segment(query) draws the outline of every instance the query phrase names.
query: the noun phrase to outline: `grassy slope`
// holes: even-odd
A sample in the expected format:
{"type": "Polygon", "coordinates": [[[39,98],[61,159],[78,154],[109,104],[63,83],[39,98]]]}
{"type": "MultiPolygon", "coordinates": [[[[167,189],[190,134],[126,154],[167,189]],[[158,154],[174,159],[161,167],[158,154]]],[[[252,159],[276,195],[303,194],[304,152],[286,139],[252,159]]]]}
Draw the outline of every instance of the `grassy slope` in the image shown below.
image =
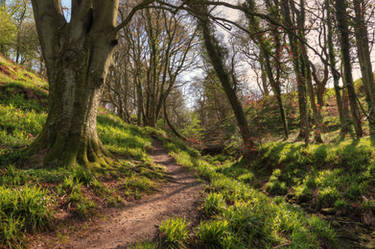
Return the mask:
{"type": "Polygon", "coordinates": [[[13,64],[0,56],[0,248],[7,246],[13,248],[25,246],[25,233],[30,233],[48,228],[60,211],[67,213],[67,217],[86,217],[107,206],[121,205],[125,200],[140,198],[142,194],[152,192],[164,178],[164,169],[153,163],[147,152],[151,147],[152,140],[149,135],[154,130],[127,125],[118,118],[101,110],[98,119],[98,129],[99,135],[108,150],[120,158],[113,161],[111,168],[99,169],[86,169],[79,167],[69,169],[56,167],[52,168],[38,168],[31,163],[27,164],[12,164],[14,158],[22,158],[23,154],[22,149],[31,143],[41,130],[47,115],[46,111],[48,90],[48,85],[44,79],[13,64]]]}
{"type": "MultiPolygon", "coordinates": [[[[165,221],[160,228],[162,236],[162,248],[185,245],[201,248],[270,248],[282,245],[286,248],[337,248],[337,235],[327,222],[315,215],[307,215],[301,207],[292,202],[297,202],[317,211],[324,209],[343,215],[349,210],[363,211],[372,210],[373,204],[371,192],[374,181],[373,177],[374,151],[369,141],[365,139],[358,142],[347,141],[339,144],[321,145],[312,145],[306,148],[297,143],[274,143],[265,145],[262,149],[262,156],[251,169],[245,162],[225,160],[225,158],[200,157],[198,152],[178,143],[165,139],[165,145],[179,164],[192,168],[202,177],[208,181],[207,195],[202,210],[203,218],[201,224],[193,230],[193,236],[188,235],[186,221],[179,219],[165,221]]],[[[111,205],[120,205],[126,199],[138,198],[144,193],[151,192],[163,178],[163,170],[152,162],[146,151],[151,147],[150,134],[157,131],[148,128],[144,129],[126,124],[116,117],[106,113],[102,110],[98,118],[98,131],[102,140],[107,148],[123,160],[114,161],[112,168],[87,170],[79,167],[74,169],[54,168],[41,169],[31,165],[25,165],[21,168],[11,164],[13,158],[22,156],[19,150],[31,143],[40,131],[46,116],[46,100],[48,92],[48,86],[45,81],[34,74],[17,67],[0,57],[0,242],[0,246],[18,247],[24,245],[24,234],[44,229],[48,227],[61,208],[71,216],[85,217],[104,207],[111,205]]],[[[138,248],[154,248],[154,244],[150,243],[138,248]]]]}
{"type": "Polygon", "coordinates": [[[177,245],[183,244],[193,248],[224,248],[228,249],[263,248],[337,248],[336,234],[329,224],[315,215],[307,215],[300,207],[290,204],[281,197],[272,198],[259,191],[256,176],[253,171],[249,169],[244,161],[240,162],[231,160],[223,161],[224,158],[200,157],[198,152],[178,143],[165,139],[165,145],[179,164],[193,169],[202,177],[208,181],[207,194],[202,209],[203,218],[199,226],[193,229],[193,236],[186,237],[184,231],[187,224],[178,219],[174,221],[167,220],[160,229],[163,236],[164,248],[172,248],[177,245]]]}
{"type": "MultiPolygon", "coordinates": [[[[375,222],[375,153],[374,144],[367,137],[360,140],[342,140],[339,135],[339,123],[333,92],[330,88],[325,95],[329,103],[324,110],[326,132],[323,135],[324,140],[330,143],[321,145],[310,145],[306,148],[302,143],[293,143],[295,130],[289,142],[272,142],[261,146],[259,159],[250,164],[245,161],[226,160],[223,156],[201,158],[197,152],[177,143],[165,140],[165,145],[179,164],[193,168],[201,176],[209,181],[206,198],[202,210],[204,218],[199,226],[194,228],[190,237],[186,237],[187,223],[181,219],[167,220],[160,229],[163,239],[165,248],[183,244],[196,248],[370,248],[374,248],[375,237],[371,235],[375,222]]],[[[265,131],[281,131],[281,127],[267,127],[278,123],[278,109],[266,100],[258,105],[259,109],[256,116],[258,125],[266,127],[265,131]]],[[[275,134],[271,133],[270,141],[280,140],[275,134]]],[[[366,108],[362,90],[361,100],[366,108]]],[[[363,130],[368,131],[366,121],[363,130]]],[[[361,82],[356,81],[358,89],[361,82]]],[[[298,128],[294,123],[292,129],[298,128]]]]}

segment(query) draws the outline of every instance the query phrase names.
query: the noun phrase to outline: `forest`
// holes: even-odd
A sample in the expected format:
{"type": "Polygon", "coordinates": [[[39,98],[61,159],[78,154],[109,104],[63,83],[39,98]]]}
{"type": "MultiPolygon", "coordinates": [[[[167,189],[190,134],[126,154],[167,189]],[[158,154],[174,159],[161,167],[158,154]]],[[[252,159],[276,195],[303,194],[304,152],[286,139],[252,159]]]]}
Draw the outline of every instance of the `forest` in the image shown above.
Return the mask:
{"type": "Polygon", "coordinates": [[[375,65],[375,0],[23,0],[0,0],[0,248],[15,249],[73,248],[78,249],[288,249],[375,249],[375,65]]]}

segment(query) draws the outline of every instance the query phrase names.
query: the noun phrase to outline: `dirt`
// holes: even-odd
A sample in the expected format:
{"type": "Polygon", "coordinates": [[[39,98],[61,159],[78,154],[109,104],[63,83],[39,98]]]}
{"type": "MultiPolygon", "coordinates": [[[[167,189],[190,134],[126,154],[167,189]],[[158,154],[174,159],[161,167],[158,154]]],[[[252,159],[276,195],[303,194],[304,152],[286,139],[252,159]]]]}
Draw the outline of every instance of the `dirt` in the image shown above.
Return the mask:
{"type": "Polygon", "coordinates": [[[124,208],[118,209],[106,209],[102,215],[102,218],[97,218],[79,225],[70,228],[70,233],[63,235],[57,232],[47,234],[43,234],[37,239],[32,242],[31,248],[35,249],[44,248],[109,249],[117,249],[126,248],[135,243],[155,239],[158,235],[158,227],[163,220],[170,217],[184,217],[194,223],[198,222],[198,207],[201,202],[201,195],[203,188],[203,184],[195,178],[193,174],[187,169],[177,165],[174,159],[168,155],[168,151],[164,149],[161,142],[155,140],[153,146],[152,157],[155,162],[166,167],[167,175],[167,180],[163,185],[159,192],[145,197],[140,200],[126,204],[124,208]]]}
{"type": "Polygon", "coordinates": [[[10,77],[11,77],[11,74],[8,67],[4,65],[0,65],[0,72],[10,77]]]}

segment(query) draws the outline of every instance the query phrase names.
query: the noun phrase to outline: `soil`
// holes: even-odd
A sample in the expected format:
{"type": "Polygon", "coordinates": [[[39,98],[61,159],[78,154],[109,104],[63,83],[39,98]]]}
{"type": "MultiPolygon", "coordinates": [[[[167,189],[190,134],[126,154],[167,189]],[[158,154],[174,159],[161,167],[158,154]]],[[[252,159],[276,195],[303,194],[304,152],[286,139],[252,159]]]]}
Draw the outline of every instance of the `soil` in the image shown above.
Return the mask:
{"type": "Polygon", "coordinates": [[[153,144],[152,158],[157,163],[165,166],[167,173],[167,180],[162,188],[157,193],[144,197],[140,200],[129,203],[120,209],[107,209],[103,210],[102,218],[98,218],[69,228],[71,231],[64,235],[57,233],[42,234],[39,238],[34,239],[30,248],[36,249],[47,248],[101,249],[116,249],[127,248],[135,243],[155,239],[158,235],[158,227],[163,220],[172,217],[184,217],[193,223],[197,223],[199,215],[198,208],[202,199],[203,184],[187,169],[177,165],[174,159],[168,155],[168,151],[164,149],[160,141],[155,140],[153,144]]]}

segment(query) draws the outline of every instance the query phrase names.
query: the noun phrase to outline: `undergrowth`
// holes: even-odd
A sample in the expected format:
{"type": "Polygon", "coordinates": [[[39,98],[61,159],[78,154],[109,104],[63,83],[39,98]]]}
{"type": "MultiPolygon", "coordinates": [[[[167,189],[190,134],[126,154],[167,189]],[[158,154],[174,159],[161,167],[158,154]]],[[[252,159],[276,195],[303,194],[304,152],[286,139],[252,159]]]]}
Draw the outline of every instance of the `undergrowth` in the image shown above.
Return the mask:
{"type": "Polygon", "coordinates": [[[155,190],[164,179],[165,169],[153,163],[147,153],[151,148],[152,140],[149,133],[158,132],[150,128],[142,128],[126,124],[117,116],[109,114],[103,109],[99,110],[97,130],[101,140],[106,148],[113,154],[115,158],[109,167],[104,169],[85,168],[78,165],[72,168],[55,167],[51,168],[42,168],[32,163],[22,163],[25,154],[24,149],[33,142],[41,131],[47,116],[48,83],[38,75],[13,64],[9,61],[0,56],[0,64],[4,70],[0,74],[0,248],[21,248],[27,246],[25,233],[33,233],[50,227],[61,208],[71,216],[82,218],[94,215],[102,208],[109,206],[120,206],[128,200],[132,200],[155,190]]]}
{"type": "MultiPolygon", "coordinates": [[[[264,145],[261,150],[262,157],[257,163],[258,170],[262,169],[263,173],[266,178],[272,170],[272,173],[268,179],[266,190],[271,194],[278,195],[282,195],[287,194],[289,199],[308,206],[312,209],[325,212],[335,213],[339,215],[357,215],[359,216],[369,210],[375,210],[375,203],[371,197],[375,187],[375,159],[374,161],[375,150],[373,144],[369,138],[364,138],[360,140],[347,140],[337,143],[305,146],[297,143],[272,143],[264,145]]],[[[373,225],[370,220],[363,220],[364,223],[368,222],[368,225],[373,225]]]]}
{"type": "Polygon", "coordinates": [[[199,226],[193,229],[193,235],[190,242],[194,248],[226,249],[257,248],[272,248],[276,247],[289,248],[337,248],[337,242],[336,233],[327,222],[314,215],[307,215],[302,208],[291,204],[279,197],[271,198],[259,191],[260,181],[250,169],[244,165],[245,161],[238,161],[228,160],[223,162],[211,157],[201,158],[198,152],[178,142],[164,139],[165,146],[176,160],[178,164],[190,167],[209,182],[207,197],[204,201],[202,211],[205,217],[201,222],[199,226]]]}

